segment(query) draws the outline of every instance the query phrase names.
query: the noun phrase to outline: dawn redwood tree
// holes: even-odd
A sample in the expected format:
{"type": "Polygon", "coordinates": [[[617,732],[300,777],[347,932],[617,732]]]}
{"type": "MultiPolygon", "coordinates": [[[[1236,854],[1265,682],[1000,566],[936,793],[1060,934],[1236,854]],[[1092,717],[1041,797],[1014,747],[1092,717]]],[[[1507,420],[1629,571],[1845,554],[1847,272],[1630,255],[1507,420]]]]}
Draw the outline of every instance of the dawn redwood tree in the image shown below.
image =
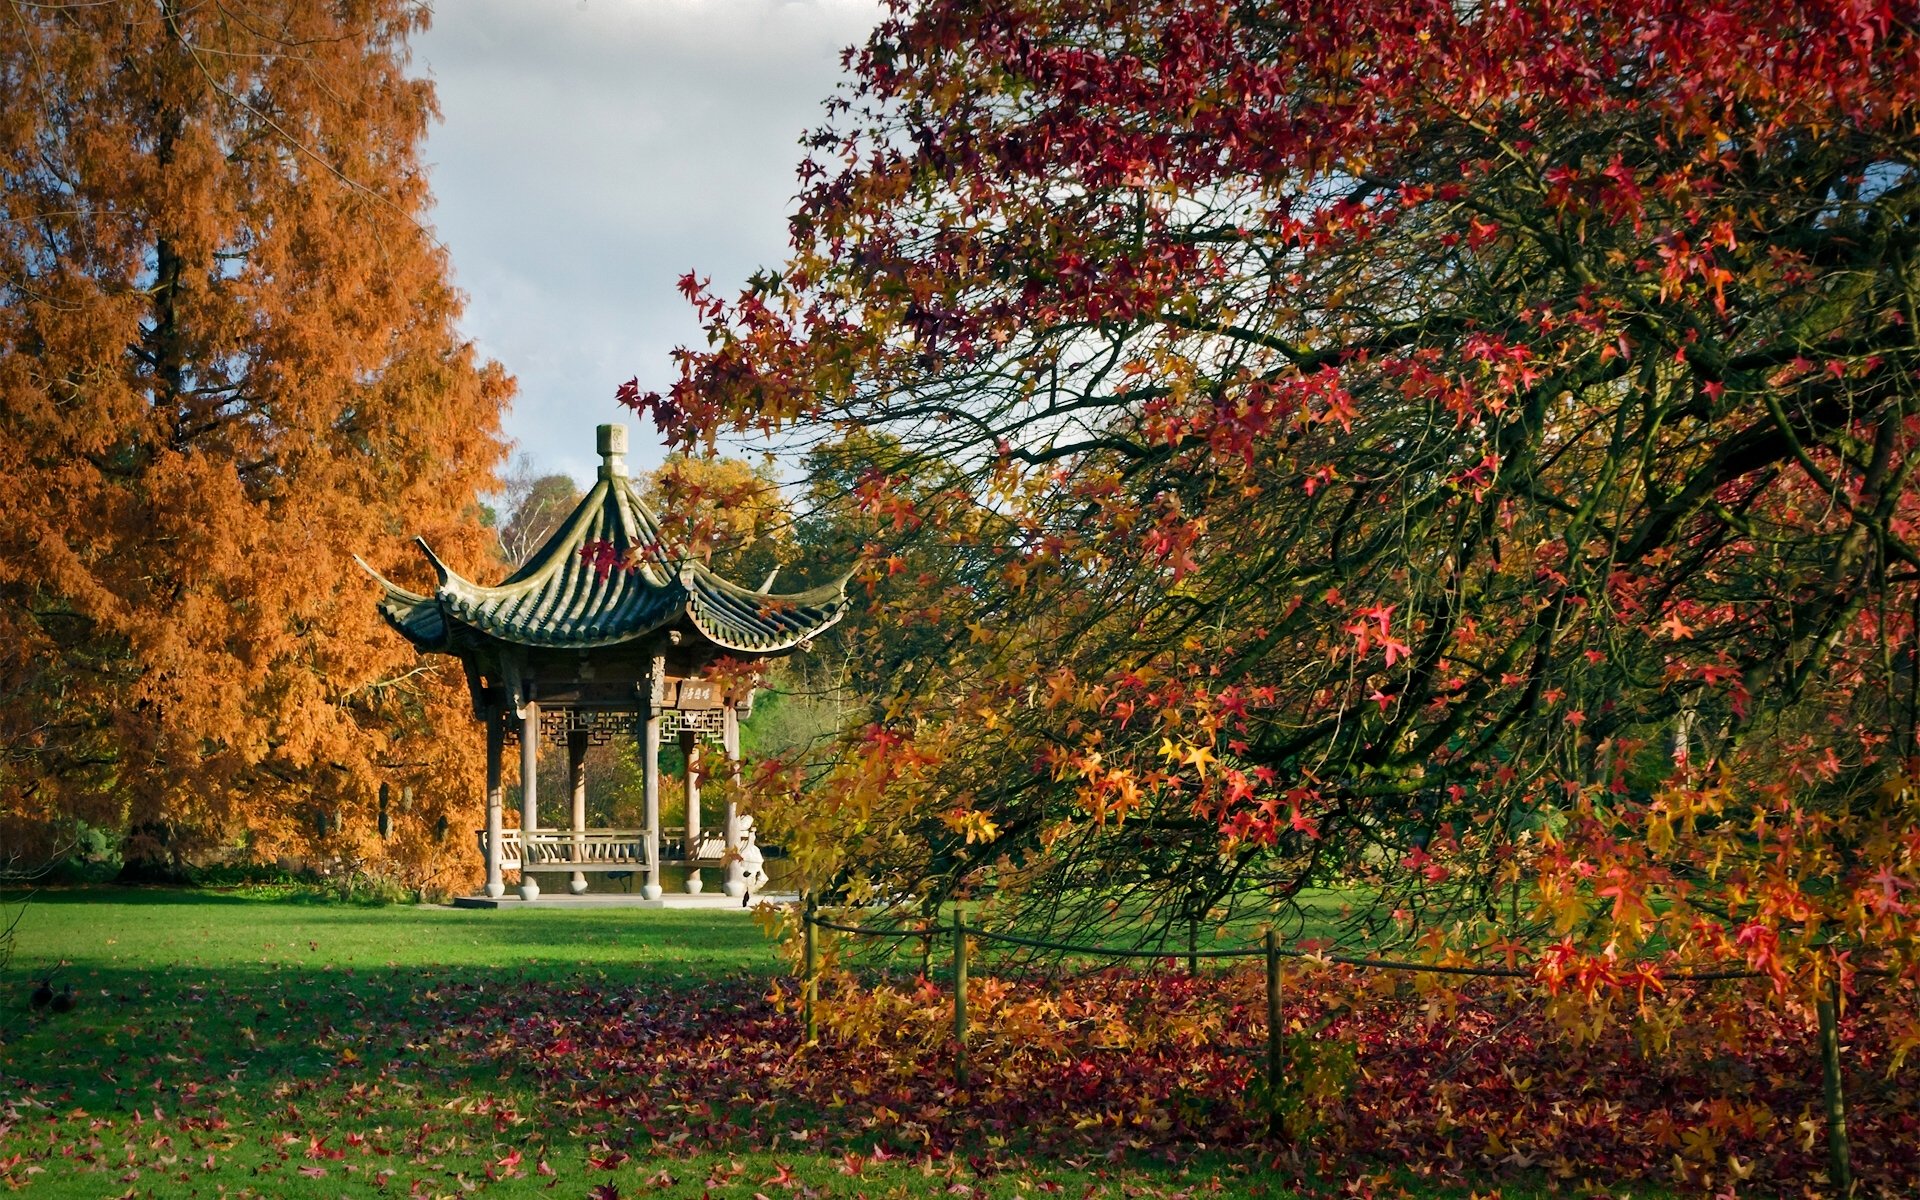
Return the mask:
{"type": "Polygon", "coordinates": [[[1119,884],[1174,929],[1251,899],[1281,907],[1310,881],[1366,880],[1384,900],[1358,916],[1429,939],[1435,953],[1528,955],[1553,986],[1604,990],[1677,963],[1731,959],[1813,982],[1846,946],[1911,972],[1920,833],[1914,781],[1920,557],[1913,492],[1920,55],[1910,8],[1877,2],[1611,2],[927,0],[893,5],[810,144],[790,261],[727,301],[686,279],[709,332],[670,394],[633,399],[689,445],[732,429],[831,439],[881,430],[904,450],[849,489],[849,509],[868,520],[872,620],[939,633],[874,670],[889,685],[808,803],[829,827],[812,865],[853,894],[913,887],[926,900],[990,887],[1066,929],[1098,924],[1119,884]],[[914,463],[964,472],[966,486],[917,492],[914,463]],[[895,572],[911,553],[930,566],[926,588],[895,572]]]}
{"type": "Polygon", "coordinates": [[[478,739],[450,736],[469,721],[460,680],[419,666],[403,642],[382,628],[352,556],[419,578],[403,538],[421,532],[449,559],[477,569],[486,549],[473,497],[490,486],[502,449],[498,421],[511,381],[461,339],[446,254],[422,223],[430,201],[419,148],[435,109],[431,85],[408,74],[408,40],[429,14],[410,1],[151,3],[17,6],[0,27],[0,423],[0,797],[10,847],[52,848],[75,820],[130,832],[129,854],[157,857],[218,845],[390,859],[416,882],[454,883],[477,806],[478,739]],[[382,784],[395,840],[379,850],[375,834],[382,784]]]}

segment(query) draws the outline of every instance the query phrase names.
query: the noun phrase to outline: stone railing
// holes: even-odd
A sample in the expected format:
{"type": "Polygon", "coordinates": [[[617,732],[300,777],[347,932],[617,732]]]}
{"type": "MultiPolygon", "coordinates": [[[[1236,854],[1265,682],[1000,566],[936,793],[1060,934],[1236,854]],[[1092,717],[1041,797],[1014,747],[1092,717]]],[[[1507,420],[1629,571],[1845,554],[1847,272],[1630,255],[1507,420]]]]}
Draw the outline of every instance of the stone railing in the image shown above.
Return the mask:
{"type": "MultiPolygon", "coordinates": [[[[612,871],[642,869],[646,866],[646,832],[638,829],[591,829],[579,832],[537,829],[529,833],[516,829],[503,830],[500,867],[505,870],[533,870],[612,871]]],[[[701,830],[692,862],[718,866],[725,854],[724,832],[720,830],[701,830]]],[[[687,862],[682,837],[661,840],[662,862],[687,862]]],[[[477,830],[475,839],[484,859],[487,850],[485,830],[477,830]]]]}
{"type": "Polygon", "coordinates": [[[726,851],[724,830],[703,828],[691,854],[686,853],[684,834],[663,844],[662,854],[665,861],[686,862],[698,865],[719,866],[724,860],[726,851]]]}
{"type": "MultiPolygon", "coordinates": [[[[573,871],[604,871],[642,869],[646,863],[646,831],[630,829],[594,829],[578,832],[558,830],[536,830],[528,832],[517,829],[503,830],[501,850],[502,869],[563,869],[573,871]]],[[[483,857],[486,852],[486,835],[483,829],[477,833],[477,841],[483,857]]]]}

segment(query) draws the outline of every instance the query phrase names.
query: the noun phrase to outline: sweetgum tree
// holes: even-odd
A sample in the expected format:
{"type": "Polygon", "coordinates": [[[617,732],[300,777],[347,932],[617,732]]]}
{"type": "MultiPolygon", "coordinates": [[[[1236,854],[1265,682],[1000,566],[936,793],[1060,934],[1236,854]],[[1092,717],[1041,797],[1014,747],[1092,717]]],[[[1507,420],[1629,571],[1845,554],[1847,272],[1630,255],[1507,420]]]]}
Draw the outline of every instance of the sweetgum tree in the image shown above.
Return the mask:
{"type": "Polygon", "coordinates": [[[992,886],[1063,927],[1099,923],[1120,886],[1171,926],[1247,902],[1283,905],[1308,882],[1363,879],[1383,900],[1362,917],[1429,937],[1436,953],[1526,955],[1555,987],[1645,982],[1673,963],[1736,959],[1784,981],[1833,969],[1833,948],[1871,948],[1881,966],[1910,971],[1920,840],[1910,766],[1916,751],[1915,347],[1920,51],[1908,9],[1869,2],[1260,3],[930,0],[894,6],[809,146],[790,262],[726,301],[690,282],[710,335],[670,394],[637,401],[688,444],[729,429],[889,439],[846,493],[847,521],[864,524],[876,655],[874,708],[808,805],[823,816],[806,852],[854,896],[877,883],[929,899],[992,886]]]}
{"type": "Polygon", "coordinates": [[[418,149],[435,108],[430,85],[407,74],[407,40],[428,14],[407,1],[17,6],[0,29],[0,533],[0,803],[9,851],[48,853],[75,821],[134,833],[128,853],[156,858],[251,837],[253,849],[390,858],[415,882],[453,884],[470,866],[480,770],[475,739],[440,736],[469,719],[459,678],[426,668],[379,622],[354,552],[387,569],[415,570],[403,538],[419,532],[473,569],[484,559],[474,495],[491,485],[509,380],[462,341],[446,255],[420,222],[430,200],[418,149]],[[382,807],[396,837],[380,850],[375,831],[382,807]]]}

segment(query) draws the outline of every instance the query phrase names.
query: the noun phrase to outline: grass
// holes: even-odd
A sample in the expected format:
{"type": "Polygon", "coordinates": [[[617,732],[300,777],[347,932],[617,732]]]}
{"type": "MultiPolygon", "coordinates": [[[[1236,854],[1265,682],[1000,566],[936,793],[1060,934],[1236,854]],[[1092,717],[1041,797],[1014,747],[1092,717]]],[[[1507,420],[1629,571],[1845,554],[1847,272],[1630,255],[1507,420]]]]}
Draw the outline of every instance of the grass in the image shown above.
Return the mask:
{"type": "MultiPolygon", "coordinates": [[[[12,963],[0,978],[0,1179],[35,1197],[585,1196],[610,1182],[621,1196],[868,1196],[946,1194],[981,1197],[1202,1195],[1281,1196],[1256,1155],[1201,1151],[1179,1162],[1023,1162],[983,1175],[959,1161],[851,1165],[808,1132],[833,1122],[832,1111],[770,1113],[733,1153],[681,1152],[667,1130],[612,1167],[604,1146],[642,1146],[608,1123],[561,1116],[513,1050],[511,1031],[462,1021],[522,989],[564,988],[595,995],[671,998],[678,989],[730,979],[754,988],[781,970],[776,949],[745,914],[706,911],[514,909],[486,912],[411,907],[370,908],[243,893],[92,889],[42,893],[24,902],[12,963]],[[28,1012],[31,982],[50,972],[80,999],[69,1015],[28,1012]]],[[[1506,1200],[1532,1194],[1507,1184],[1506,1200]]]]}

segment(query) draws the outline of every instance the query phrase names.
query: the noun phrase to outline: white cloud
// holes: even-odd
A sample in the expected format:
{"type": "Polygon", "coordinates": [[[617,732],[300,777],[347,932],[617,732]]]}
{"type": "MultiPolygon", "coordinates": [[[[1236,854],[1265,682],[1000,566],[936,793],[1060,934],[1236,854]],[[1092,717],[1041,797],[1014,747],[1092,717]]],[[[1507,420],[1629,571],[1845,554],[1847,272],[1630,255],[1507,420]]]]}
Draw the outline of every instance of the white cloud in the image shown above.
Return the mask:
{"type": "MultiPolygon", "coordinates": [[[[484,351],[519,377],[520,390],[507,430],[540,467],[589,478],[594,466],[592,426],[626,416],[611,399],[618,383],[637,374],[644,388],[666,387],[674,376],[669,351],[700,336],[675,280],[694,269],[728,292],[755,270],[783,259],[801,134],[817,123],[838,79],[841,50],[863,39],[880,14],[875,0],[441,0],[431,30],[415,43],[415,60],[435,80],[444,117],[426,146],[437,203],[433,219],[469,300],[464,327],[484,351]]],[[[635,425],[636,463],[658,460],[649,429],[635,425]]]]}

